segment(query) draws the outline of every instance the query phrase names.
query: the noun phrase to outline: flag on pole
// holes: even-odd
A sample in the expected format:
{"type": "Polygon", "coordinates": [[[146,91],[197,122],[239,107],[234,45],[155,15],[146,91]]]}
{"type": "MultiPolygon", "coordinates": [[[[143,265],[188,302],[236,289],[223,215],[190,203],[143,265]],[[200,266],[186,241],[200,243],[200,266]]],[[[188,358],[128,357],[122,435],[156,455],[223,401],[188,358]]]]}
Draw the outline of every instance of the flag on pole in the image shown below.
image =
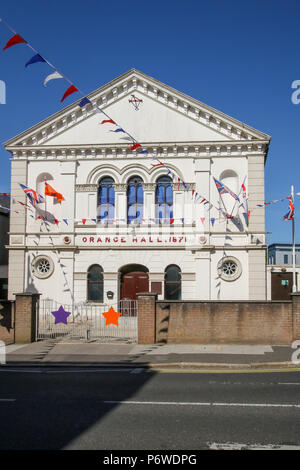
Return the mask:
{"type": "Polygon", "coordinates": [[[291,198],[289,201],[289,211],[288,213],[284,215],[283,220],[293,220],[294,218],[294,202],[291,198]]]}
{"type": "Polygon", "coordinates": [[[34,206],[39,203],[43,203],[44,201],[44,200],[43,196],[39,195],[36,191],[24,185],[19,183],[19,184],[25,193],[29,200],[32,204],[34,206]]]}
{"type": "Polygon", "coordinates": [[[219,181],[214,178],[213,178],[216,185],[218,191],[220,195],[227,193],[229,193],[235,200],[239,201],[239,197],[225,185],[219,181]]]}
{"type": "Polygon", "coordinates": [[[46,182],[45,183],[45,195],[47,196],[51,196],[56,198],[58,200],[56,201],[60,203],[65,199],[62,194],[61,194],[56,191],[46,182]]]}
{"type": "Polygon", "coordinates": [[[245,213],[245,216],[243,213],[245,220],[245,221],[248,226],[249,221],[248,220],[248,202],[247,197],[246,188],[244,184],[244,182],[241,187],[242,189],[242,202],[245,213]]]}

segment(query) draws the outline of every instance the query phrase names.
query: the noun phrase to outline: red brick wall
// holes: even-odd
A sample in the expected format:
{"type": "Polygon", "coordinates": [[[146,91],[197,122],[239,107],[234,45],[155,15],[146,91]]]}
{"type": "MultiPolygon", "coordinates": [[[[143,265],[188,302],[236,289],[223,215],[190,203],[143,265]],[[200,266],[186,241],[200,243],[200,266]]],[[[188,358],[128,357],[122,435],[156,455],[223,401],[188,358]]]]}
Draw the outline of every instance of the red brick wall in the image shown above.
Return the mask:
{"type": "Polygon", "coordinates": [[[20,294],[16,294],[15,323],[15,343],[26,343],[35,341],[36,331],[36,310],[39,294],[31,294],[24,293],[20,294]]]}
{"type": "Polygon", "coordinates": [[[272,344],[291,344],[293,337],[293,321],[292,302],[205,302],[172,301],[168,302],[156,302],[156,342],[174,343],[196,343],[203,344],[208,343],[212,344],[217,343],[272,344]]]}
{"type": "Polygon", "coordinates": [[[2,302],[0,299],[0,341],[4,341],[7,345],[8,344],[14,343],[14,336],[15,332],[14,327],[14,308],[15,306],[13,301],[3,300],[2,302]]]}
{"type": "Polygon", "coordinates": [[[155,301],[154,295],[150,293],[145,293],[139,296],[138,313],[138,341],[142,344],[152,344],[156,342],[165,343],[192,343],[205,344],[224,343],[289,345],[295,340],[300,338],[300,292],[291,294],[291,301],[209,301],[205,302],[195,301],[155,301]]]}
{"type": "Polygon", "coordinates": [[[157,294],[153,293],[148,293],[144,294],[138,294],[138,340],[139,344],[151,344],[155,343],[155,314],[156,308],[155,304],[156,302],[157,294]]]}
{"type": "Polygon", "coordinates": [[[300,339],[300,293],[295,293],[291,295],[293,302],[293,340],[295,340],[300,339]]]}

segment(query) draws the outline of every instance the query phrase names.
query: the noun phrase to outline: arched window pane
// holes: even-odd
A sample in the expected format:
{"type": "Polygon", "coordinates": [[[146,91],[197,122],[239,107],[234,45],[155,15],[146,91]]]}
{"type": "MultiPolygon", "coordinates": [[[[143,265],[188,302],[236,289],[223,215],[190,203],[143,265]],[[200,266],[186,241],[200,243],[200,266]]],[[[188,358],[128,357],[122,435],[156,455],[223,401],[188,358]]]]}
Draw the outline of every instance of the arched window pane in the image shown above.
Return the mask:
{"type": "Polygon", "coordinates": [[[99,191],[98,214],[98,220],[102,223],[112,223],[114,218],[115,210],[115,193],[113,183],[114,185],[114,180],[110,177],[102,178],[99,184],[99,191]]]}
{"type": "Polygon", "coordinates": [[[134,221],[138,223],[142,222],[143,214],[143,187],[142,183],[143,181],[140,177],[136,176],[131,178],[128,182],[127,198],[128,212],[128,223],[132,223],[134,221]]]}
{"type": "Polygon", "coordinates": [[[94,265],[89,268],[88,273],[88,301],[103,302],[103,271],[101,267],[97,265],[94,265]]]}
{"type": "MultiPolygon", "coordinates": [[[[236,172],[232,170],[225,170],[220,174],[219,180],[229,188],[233,192],[238,195],[239,189],[239,185],[238,176],[236,172]]],[[[232,211],[235,211],[237,204],[235,200],[228,192],[219,196],[220,200],[221,207],[226,211],[224,212],[231,214],[232,211]]]]}
{"type": "Polygon", "coordinates": [[[181,300],[181,272],[179,267],[175,265],[171,265],[166,268],[165,273],[165,299],[168,300],[181,300]]]}
{"type": "Polygon", "coordinates": [[[165,175],[157,179],[156,194],[156,218],[161,222],[169,222],[172,217],[173,219],[173,193],[172,182],[171,178],[165,175]]]}

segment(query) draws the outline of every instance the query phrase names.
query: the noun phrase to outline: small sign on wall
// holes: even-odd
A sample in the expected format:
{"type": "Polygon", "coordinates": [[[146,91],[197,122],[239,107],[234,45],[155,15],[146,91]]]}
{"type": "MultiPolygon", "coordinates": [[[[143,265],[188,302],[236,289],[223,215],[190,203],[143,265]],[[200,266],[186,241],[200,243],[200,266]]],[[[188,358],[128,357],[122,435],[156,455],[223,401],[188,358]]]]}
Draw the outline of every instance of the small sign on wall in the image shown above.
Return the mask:
{"type": "Polygon", "coordinates": [[[162,294],[162,282],[151,282],[151,292],[154,293],[158,294],[158,295],[162,294]]]}
{"type": "Polygon", "coordinates": [[[286,286],[290,285],[289,284],[289,281],[287,280],[281,280],[281,285],[286,286]]]}

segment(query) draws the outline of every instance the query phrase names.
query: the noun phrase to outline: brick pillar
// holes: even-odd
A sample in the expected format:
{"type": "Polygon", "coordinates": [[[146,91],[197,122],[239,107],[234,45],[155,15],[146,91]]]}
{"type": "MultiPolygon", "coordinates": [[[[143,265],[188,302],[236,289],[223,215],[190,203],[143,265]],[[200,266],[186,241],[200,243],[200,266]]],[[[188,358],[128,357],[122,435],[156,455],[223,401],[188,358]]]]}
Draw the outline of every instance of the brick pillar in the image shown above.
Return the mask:
{"type": "Polygon", "coordinates": [[[293,324],[293,330],[292,335],[293,341],[299,339],[300,339],[300,292],[294,292],[296,293],[291,293],[292,304],[293,324]]]}
{"type": "Polygon", "coordinates": [[[36,329],[37,309],[37,305],[40,294],[26,293],[22,293],[18,294],[15,294],[16,298],[15,305],[15,343],[30,343],[36,341],[36,329]]]}
{"type": "Polygon", "coordinates": [[[156,336],[155,332],[156,326],[156,305],[157,293],[138,293],[138,344],[154,344],[156,340],[156,336]]]}

